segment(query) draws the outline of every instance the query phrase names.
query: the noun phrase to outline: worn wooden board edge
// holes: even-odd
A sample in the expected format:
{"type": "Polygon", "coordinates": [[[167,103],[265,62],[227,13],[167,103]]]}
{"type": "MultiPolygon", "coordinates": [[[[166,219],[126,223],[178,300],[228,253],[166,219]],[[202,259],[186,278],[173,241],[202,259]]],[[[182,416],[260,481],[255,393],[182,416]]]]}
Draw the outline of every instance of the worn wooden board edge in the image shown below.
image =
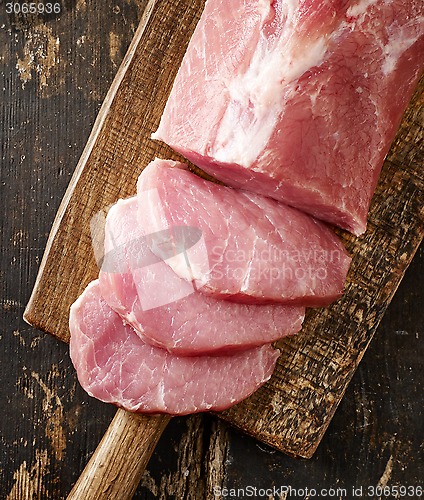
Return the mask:
{"type": "MultiPolygon", "coordinates": [[[[32,296],[25,312],[25,318],[28,322],[65,340],[68,336],[66,315],[62,312],[96,273],[94,259],[86,253],[91,252],[90,237],[87,231],[87,222],[94,213],[120,197],[132,194],[131,184],[143,168],[143,163],[155,156],[179,158],[169,148],[150,141],[144,133],[155,129],[178,66],[204,1],[190,2],[174,1],[166,7],[158,2],[149,2],[146,13],[103,106],[56,219],[32,296]],[[166,18],[177,33],[174,38],[161,33],[159,52],[165,61],[156,62],[160,66],[153,86],[156,90],[150,100],[144,96],[142,100],[147,119],[132,115],[136,103],[140,100],[136,81],[131,76],[141,70],[137,66],[149,59],[149,39],[155,34],[152,26],[159,22],[161,27],[167,24],[162,20],[166,18]],[[89,260],[82,266],[69,266],[69,259],[81,254],[89,260]],[[97,185],[103,189],[101,199],[92,201],[88,192],[97,185]],[[74,200],[81,192],[90,206],[88,213],[84,204],[74,200]],[[73,243],[66,251],[71,255],[62,255],[63,242],[73,243]],[[172,43],[178,43],[177,56],[169,53],[172,43]],[[139,161],[138,167],[128,174],[128,166],[139,161]],[[114,117],[118,106],[120,102],[123,116],[114,117]],[[165,89],[161,94],[156,91],[161,86],[165,89]],[[57,237],[65,238],[60,244],[57,237]],[[127,153],[131,162],[124,158],[127,153]]],[[[246,432],[291,455],[310,457],[316,448],[389,302],[422,238],[422,213],[414,202],[409,213],[408,230],[399,235],[388,219],[378,219],[384,195],[381,190],[391,175],[398,170],[399,165],[391,167],[389,160],[385,165],[370,215],[370,224],[366,235],[358,240],[348,235],[342,235],[348,247],[356,256],[357,262],[368,257],[361,250],[381,226],[385,242],[395,240],[390,256],[389,268],[398,270],[386,286],[390,293],[383,293],[378,303],[367,300],[349,281],[345,297],[329,309],[310,311],[302,333],[279,344],[283,354],[274,376],[268,384],[249,399],[220,416],[246,432]],[[362,325],[361,335],[354,331],[349,340],[352,345],[346,346],[335,332],[342,311],[356,329],[362,325]],[[410,244],[402,260],[396,266],[396,254],[408,240],[410,244]],[[311,366],[317,380],[309,380],[304,374],[311,366]],[[367,307],[362,309],[355,306],[358,294],[367,307]],[[330,378],[337,383],[336,387],[330,390],[330,378]],[[325,379],[325,370],[330,370],[332,377],[325,379]],[[317,335],[317,328],[324,330],[317,335]]],[[[402,182],[396,182],[394,186],[403,186],[414,173],[415,159],[405,157],[402,182]]],[[[399,133],[390,157],[397,158],[399,149],[405,151],[404,136],[410,128],[407,122],[399,133]]],[[[422,197],[422,176],[419,180],[418,192],[409,201],[422,197]]],[[[419,99],[416,94],[414,103],[405,115],[414,114],[419,99]]],[[[408,151],[415,151],[415,137],[406,142],[408,151]]],[[[402,188],[398,194],[403,204],[408,205],[402,188]]],[[[148,63],[142,70],[148,74],[151,69],[148,63]]],[[[416,125],[422,137],[422,121],[416,125]]]]}
{"type": "Polygon", "coordinates": [[[142,37],[155,4],[158,0],[149,0],[148,4],[141,18],[139,25],[126,54],[123,61],[120,66],[109,90],[102,104],[88,139],[68,186],[57,212],[50,231],[41,263],[37,275],[35,284],[32,292],[23,314],[24,320],[30,325],[57,336],[56,332],[49,332],[32,312],[36,310],[36,305],[39,295],[40,289],[38,284],[42,279],[45,268],[49,261],[48,257],[52,248],[62,220],[73,195],[75,188],[95,145],[99,134],[104,124],[117,91],[132,60],[142,37]]]}
{"type": "MultiPolygon", "coordinates": [[[[80,180],[91,166],[91,160],[101,134],[107,126],[116,109],[117,94],[121,91],[121,96],[126,93],[122,86],[124,78],[129,87],[134,64],[134,58],[137,53],[142,54],[153,38],[152,33],[148,29],[151,16],[156,15],[152,24],[161,25],[161,19],[169,14],[169,18],[174,16],[182,42],[179,48],[179,58],[181,59],[204,5],[204,0],[195,0],[189,3],[182,0],[172,0],[166,4],[157,0],[149,0],[127,53],[105,98],[85,147],[61,203],[51,229],[32,293],[24,312],[24,320],[30,325],[47,332],[64,341],[69,342],[69,333],[67,325],[61,320],[60,311],[44,299],[45,291],[55,279],[54,273],[49,273],[50,267],[57,267],[53,265],[58,255],[52,256],[57,249],[57,238],[67,216],[71,212],[75,192],[84,183],[80,180]],[[188,20],[184,25],[184,9],[189,10],[188,20]]],[[[124,177],[117,180],[116,186],[107,186],[115,190],[115,195],[105,202],[99,199],[89,216],[90,217],[100,212],[120,197],[126,197],[135,193],[135,180],[142,171],[141,167],[133,176],[130,189],[125,187],[129,180],[124,177]]],[[[157,156],[182,160],[182,157],[164,145],[146,146],[146,142],[150,142],[151,127],[149,134],[142,136],[138,130],[131,129],[131,141],[140,139],[140,149],[146,148],[150,149],[149,161],[157,156]]],[[[79,293],[84,289],[87,283],[96,277],[98,270],[92,254],[91,243],[86,254],[87,264],[78,275],[80,280],[79,293]]],[[[72,231],[75,240],[84,235],[82,219],[71,217],[74,226],[65,231],[68,236],[72,231]]],[[[75,299],[69,292],[70,287],[66,287],[65,301],[67,297],[66,311],[75,299]]],[[[177,70],[174,64],[174,70],[166,77],[169,92],[177,70]]],[[[122,164],[122,156],[115,161],[115,170],[129,168],[129,163],[122,164]]],[[[97,166],[92,168],[93,174],[103,177],[97,166]]],[[[132,99],[128,98],[126,104],[129,112],[132,108],[132,99]]],[[[163,53],[166,47],[166,42],[158,51],[163,53]]],[[[74,273],[65,273],[65,277],[75,277],[74,273]]],[[[161,108],[165,105],[166,97],[162,97],[161,108]]],[[[97,181],[88,175],[91,184],[97,181]]],[[[144,164],[134,161],[135,166],[144,164]]],[[[101,164],[103,160],[96,158],[97,162],[101,164]]],[[[161,68],[162,72],[167,73],[166,68],[161,68]]],[[[197,168],[192,166],[193,170],[200,172],[197,168]]],[[[122,130],[117,131],[123,136],[122,130]]],[[[60,280],[63,284],[64,275],[60,280]]],[[[137,150],[137,144],[132,148],[137,150]]]]}

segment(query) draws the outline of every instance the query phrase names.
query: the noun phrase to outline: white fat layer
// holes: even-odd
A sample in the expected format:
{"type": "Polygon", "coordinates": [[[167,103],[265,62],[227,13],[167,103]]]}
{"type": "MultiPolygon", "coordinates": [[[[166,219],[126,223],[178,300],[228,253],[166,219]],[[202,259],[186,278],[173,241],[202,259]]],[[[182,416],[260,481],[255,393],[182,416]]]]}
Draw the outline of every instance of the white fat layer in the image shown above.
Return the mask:
{"type": "MultiPolygon", "coordinates": [[[[395,70],[398,61],[402,54],[407,50],[423,35],[424,29],[424,17],[420,16],[401,26],[397,25],[396,22],[387,27],[388,42],[381,47],[383,56],[382,73],[386,76],[395,70]]],[[[347,16],[358,17],[363,16],[367,11],[369,7],[374,5],[380,0],[362,0],[350,7],[347,11],[347,16]]],[[[390,3],[391,0],[384,0],[383,3],[390,3]]]]}
{"type": "Polygon", "coordinates": [[[264,22],[268,16],[272,7],[271,4],[272,4],[272,0],[257,0],[257,5],[256,10],[260,17],[262,22],[264,22]]]}
{"type": "MultiPolygon", "coordinates": [[[[300,39],[296,32],[297,15],[299,0],[285,0],[282,4],[281,16],[285,25],[280,36],[268,39],[262,34],[253,53],[248,69],[243,73],[235,74],[233,79],[226,81],[229,98],[229,103],[218,128],[215,143],[215,148],[212,154],[217,160],[226,163],[236,163],[246,168],[250,168],[264,150],[284,110],[284,104],[295,91],[296,83],[305,72],[321,64],[325,58],[330,38],[348,26],[343,22],[335,32],[311,38],[300,39]]],[[[421,15],[403,26],[398,26],[394,23],[387,27],[388,42],[381,45],[383,59],[381,69],[384,77],[394,71],[401,56],[408,49],[422,36],[424,19],[421,15]]],[[[354,17],[363,16],[372,5],[376,4],[379,0],[361,0],[347,10],[347,15],[354,17]]],[[[271,0],[257,0],[257,11],[262,23],[269,17],[273,8],[271,0]]],[[[312,95],[310,104],[314,105],[317,95],[312,95]]]]}
{"type": "MultiPolygon", "coordinates": [[[[328,38],[322,35],[314,39],[305,39],[300,42],[296,31],[298,0],[291,0],[283,3],[282,17],[285,21],[285,26],[281,35],[267,39],[262,34],[254,51],[247,71],[242,74],[238,74],[231,80],[226,82],[229,95],[229,105],[220,124],[216,138],[216,149],[213,153],[217,161],[235,162],[249,168],[265,147],[283,110],[285,97],[294,91],[295,83],[306,71],[322,63],[327,50],[328,38]]],[[[260,16],[263,21],[269,14],[272,7],[269,1],[259,0],[260,16]],[[268,10],[264,11],[266,5],[268,10]]]]}
{"type": "Polygon", "coordinates": [[[370,5],[373,5],[379,1],[377,0],[363,0],[361,1],[360,1],[356,4],[351,6],[346,12],[347,16],[350,17],[357,17],[361,15],[366,14],[365,13],[370,5]]]}
{"type": "Polygon", "coordinates": [[[383,50],[384,61],[382,67],[382,71],[384,75],[388,75],[394,70],[401,55],[407,50],[423,35],[424,27],[424,16],[420,16],[403,26],[399,26],[392,24],[388,29],[389,39],[383,50]]]}
{"type": "Polygon", "coordinates": [[[134,312],[132,311],[125,314],[124,321],[125,324],[136,324],[138,323],[137,318],[134,312]]]}

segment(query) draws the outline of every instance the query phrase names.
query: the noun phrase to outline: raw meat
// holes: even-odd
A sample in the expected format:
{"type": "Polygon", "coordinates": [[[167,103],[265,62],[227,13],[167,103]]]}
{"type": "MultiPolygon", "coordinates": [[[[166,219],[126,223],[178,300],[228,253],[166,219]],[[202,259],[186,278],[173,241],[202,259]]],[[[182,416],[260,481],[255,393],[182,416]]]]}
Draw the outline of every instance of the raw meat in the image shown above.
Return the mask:
{"type": "Polygon", "coordinates": [[[367,213],[383,162],[423,66],[424,58],[424,0],[208,0],[204,12],[192,38],[154,138],[162,140],[204,170],[229,185],[270,196],[359,235],[365,231],[367,213]]]}
{"type": "Polygon", "coordinates": [[[270,378],[279,354],[269,345],[245,351],[229,356],[180,357],[169,354],[165,350],[148,345],[139,338],[130,326],[124,324],[121,317],[110,308],[101,296],[97,279],[91,283],[77,301],[70,308],[70,354],[82,387],[92,396],[105,402],[113,403],[130,411],[152,413],[185,414],[208,410],[221,410],[229,407],[247,397],[270,378]]]}
{"type": "Polygon", "coordinates": [[[203,293],[217,297],[245,303],[268,303],[275,302],[316,306],[328,305],[342,294],[350,258],[337,236],[323,223],[304,213],[264,196],[215,184],[190,173],[182,163],[155,159],[140,175],[137,186],[140,222],[148,233],[156,233],[150,244],[153,252],[164,259],[180,277],[190,282],[203,293]],[[202,235],[198,242],[187,250],[181,251],[172,233],[173,228],[182,227],[198,228],[202,235]],[[174,258],[168,258],[174,245],[174,258]]]}
{"type": "Polygon", "coordinates": [[[180,355],[190,355],[227,353],[273,342],[284,336],[298,332],[301,327],[305,311],[304,307],[273,305],[256,305],[238,304],[215,299],[194,291],[193,285],[178,277],[168,265],[150,251],[142,228],[137,219],[137,198],[133,197],[115,204],[108,212],[105,229],[105,255],[99,278],[101,294],[111,308],[120,314],[142,337],[146,342],[180,355]]]}

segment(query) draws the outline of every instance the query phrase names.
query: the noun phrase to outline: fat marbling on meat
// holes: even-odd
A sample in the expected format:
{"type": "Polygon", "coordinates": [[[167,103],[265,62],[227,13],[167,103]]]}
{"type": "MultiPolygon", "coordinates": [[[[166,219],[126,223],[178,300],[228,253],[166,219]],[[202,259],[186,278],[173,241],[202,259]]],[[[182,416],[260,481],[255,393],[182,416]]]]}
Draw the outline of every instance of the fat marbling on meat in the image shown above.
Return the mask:
{"type": "Polygon", "coordinates": [[[91,283],[71,307],[70,314],[70,354],[81,385],[90,395],[102,401],[114,404],[130,411],[148,413],[186,414],[209,410],[221,410],[229,407],[247,397],[271,377],[279,353],[268,345],[225,356],[209,356],[187,357],[175,356],[162,349],[148,345],[137,335],[129,325],[125,325],[121,317],[109,307],[102,297],[97,280],[91,283]]]}
{"type": "Polygon", "coordinates": [[[270,196],[359,235],[365,231],[368,209],[382,165],[424,63],[424,1],[418,0],[207,0],[205,9],[192,38],[154,138],[162,140],[204,170],[229,185],[270,196]]]}
{"type": "Polygon", "coordinates": [[[155,233],[155,239],[151,243],[151,249],[158,257],[162,257],[178,276],[193,284],[201,292],[218,298],[245,303],[276,303],[321,306],[327,305],[341,296],[350,262],[350,258],[341,242],[331,229],[321,222],[302,212],[264,196],[212,183],[190,172],[183,163],[157,159],[147,166],[139,177],[137,188],[140,223],[148,233],[155,233]],[[175,241],[173,230],[180,227],[190,227],[200,230],[201,236],[198,242],[186,251],[181,251],[175,241]],[[176,255],[169,259],[170,251],[174,246],[176,255]]]}
{"type": "MultiPolygon", "coordinates": [[[[295,306],[239,304],[215,299],[195,291],[192,284],[178,277],[166,263],[152,253],[147,243],[147,238],[154,239],[156,234],[147,235],[137,217],[138,206],[136,197],[118,201],[108,212],[105,227],[104,259],[99,276],[101,294],[112,309],[119,313],[127,323],[131,324],[146,342],[180,355],[220,354],[233,352],[273,342],[284,336],[300,331],[305,311],[304,307],[295,306]]],[[[187,240],[190,236],[190,226],[180,235],[187,240]]],[[[198,238],[195,231],[193,242],[198,238]]]]}

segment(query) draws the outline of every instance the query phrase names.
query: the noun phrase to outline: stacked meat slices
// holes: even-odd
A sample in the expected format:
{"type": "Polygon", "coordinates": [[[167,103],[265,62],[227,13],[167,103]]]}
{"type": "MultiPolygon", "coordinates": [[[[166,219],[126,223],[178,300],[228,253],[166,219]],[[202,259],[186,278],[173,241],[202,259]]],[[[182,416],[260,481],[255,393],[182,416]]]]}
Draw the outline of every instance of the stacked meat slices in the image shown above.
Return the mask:
{"type": "Polygon", "coordinates": [[[328,304],[341,295],[350,260],[343,246],[329,228],[305,214],[267,198],[211,183],[194,175],[181,163],[157,159],[145,168],[138,181],[136,197],[120,201],[109,210],[105,228],[104,258],[98,280],[90,284],[70,310],[71,354],[81,385],[93,396],[101,400],[114,403],[131,411],[183,414],[227,408],[248,396],[270,378],[279,354],[270,343],[300,330],[306,306],[328,304]]]}
{"type": "Polygon", "coordinates": [[[149,345],[109,307],[101,295],[97,279],[90,284],[71,309],[71,336],[70,351],[81,385],[91,395],[103,401],[113,403],[130,411],[183,414],[212,409],[224,409],[248,396],[271,376],[278,354],[269,345],[244,351],[230,356],[207,356],[187,357],[170,354],[166,350],[149,345]]]}

